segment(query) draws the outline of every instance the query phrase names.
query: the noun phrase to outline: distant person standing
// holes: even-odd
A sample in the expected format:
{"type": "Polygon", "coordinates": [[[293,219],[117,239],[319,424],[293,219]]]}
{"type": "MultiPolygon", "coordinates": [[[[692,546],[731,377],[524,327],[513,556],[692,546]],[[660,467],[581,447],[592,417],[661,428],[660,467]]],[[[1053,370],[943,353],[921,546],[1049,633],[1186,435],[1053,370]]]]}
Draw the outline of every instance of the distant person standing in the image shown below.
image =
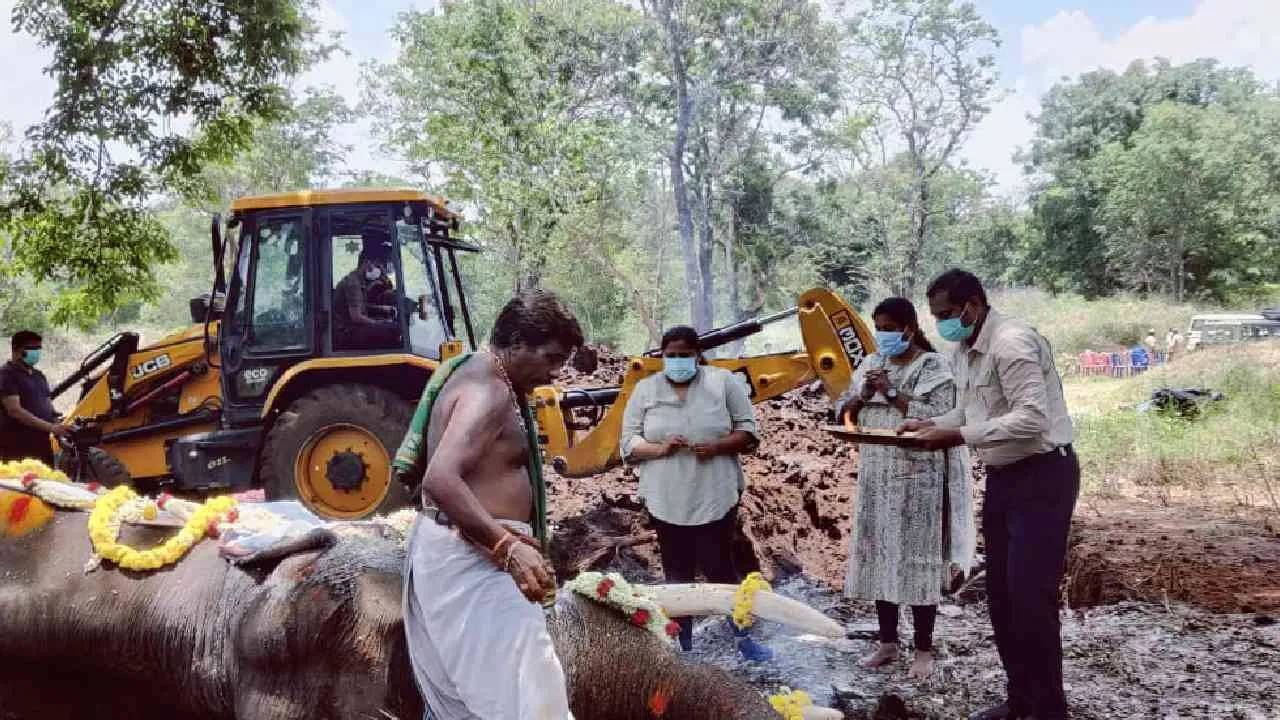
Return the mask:
{"type": "Polygon", "coordinates": [[[982,514],[982,530],[986,545],[989,612],[999,654],[1007,676],[1007,702],[971,715],[971,720],[1029,719],[1064,720],[1069,716],[1063,687],[1058,588],[1063,574],[1071,518],[1080,486],[1080,468],[1072,447],[1072,426],[1050,345],[1031,325],[991,308],[979,278],[963,270],[950,270],[935,278],[926,291],[941,337],[957,344],[951,356],[958,394],[955,410],[932,419],[906,420],[899,431],[918,431],[925,448],[940,449],[966,444],[975,449],[987,468],[986,494],[982,514]]]}
{"type": "Polygon", "coordinates": [[[1168,360],[1172,361],[1174,357],[1182,354],[1185,349],[1185,339],[1180,330],[1174,328],[1170,330],[1171,336],[1168,346],[1168,360]]]}
{"type": "Polygon", "coordinates": [[[1157,343],[1156,330],[1151,328],[1146,336],[1143,340],[1142,344],[1147,353],[1150,357],[1155,357],[1158,347],[1157,343]]]}
{"type": "Polygon", "coordinates": [[[65,438],[70,432],[68,427],[57,422],[58,418],[52,403],[50,388],[46,378],[36,367],[42,356],[42,337],[34,332],[24,329],[11,337],[12,358],[0,370],[0,401],[4,410],[0,415],[0,460],[37,459],[50,466],[54,462],[50,434],[65,438]]]}

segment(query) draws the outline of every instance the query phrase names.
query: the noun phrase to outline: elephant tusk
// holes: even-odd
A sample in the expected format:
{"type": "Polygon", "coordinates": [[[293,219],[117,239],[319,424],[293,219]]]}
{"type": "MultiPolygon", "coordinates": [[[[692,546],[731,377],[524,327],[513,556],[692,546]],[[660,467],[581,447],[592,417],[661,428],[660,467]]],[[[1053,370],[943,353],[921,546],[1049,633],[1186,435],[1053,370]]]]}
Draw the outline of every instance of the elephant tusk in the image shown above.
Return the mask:
{"type": "MultiPolygon", "coordinates": [[[[731,614],[733,610],[734,596],[739,586],[727,584],[696,583],[692,584],[669,584],[645,586],[644,590],[653,596],[669,615],[673,617],[731,614]]],[[[817,610],[801,602],[767,591],[761,591],[756,594],[753,611],[757,617],[789,626],[810,633],[830,638],[843,638],[845,633],[840,625],[817,610]]]]}
{"type": "Polygon", "coordinates": [[[802,709],[802,717],[806,720],[843,720],[844,715],[841,711],[831,708],[816,706],[810,706],[802,709]]]}

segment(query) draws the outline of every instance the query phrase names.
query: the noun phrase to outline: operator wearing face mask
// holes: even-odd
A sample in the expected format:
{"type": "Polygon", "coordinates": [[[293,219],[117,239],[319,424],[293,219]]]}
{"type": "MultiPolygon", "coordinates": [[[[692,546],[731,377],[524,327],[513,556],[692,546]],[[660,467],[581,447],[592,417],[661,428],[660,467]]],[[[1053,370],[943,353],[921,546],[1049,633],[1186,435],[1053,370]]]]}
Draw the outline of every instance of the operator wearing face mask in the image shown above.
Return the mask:
{"type": "MultiPolygon", "coordinates": [[[[666,582],[692,583],[699,568],[708,582],[736,584],[741,581],[730,552],[744,480],[739,454],[751,451],[758,443],[758,430],[746,382],[732,372],[701,363],[698,334],[692,327],[678,326],[667,331],[661,342],[664,371],[637,382],[625,408],[621,437],[624,462],[637,466],[640,479],[639,491],[656,528],[666,582]]],[[[772,653],[730,622],[740,652],[750,660],[767,660],[772,653]]],[[[692,620],[679,617],[681,647],[688,651],[692,645],[692,620]]]]}
{"type": "Polygon", "coordinates": [[[393,304],[386,304],[389,295],[394,300],[394,290],[389,290],[389,259],[366,251],[361,253],[357,267],[339,282],[334,291],[334,347],[340,349],[382,349],[397,346],[401,343],[400,325],[393,304]]]}
{"type": "MultiPolygon", "coordinates": [[[[973,562],[975,531],[967,454],[962,447],[937,452],[866,443],[858,448],[859,473],[845,593],[848,598],[875,601],[879,624],[879,647],[861,663],[868,669],[893,665],[900,655],[898,631],[900,604],[912,606],[914,651],[908,676],[920,680],[932,674],[934,663],[932,638],[937,606],[955,571],[967,571],[973,562]]],[[[855,373],[849,392],[837,402],[837,414],[850,416],[860,427],[895,429],[907,418],[931,418],[951,410],[955,404],[955,383],[945,358],[936,353],[920,328],[915,307],[905,298],[887,298],[873,310],[877,352],[867,357],[855,373]]]]}
{"type": "Polygon", "coordinates": [[[68,437],[71,428],[57,422],[57,415],[52,404],[50,388],[45,375],[35,368],[41,358],[42,338],[38,333],[24,330],[15,334],[11,339],[12,359],[0,369],[0,399],[4,409],[0,416],[0,460],[9,461],[25,459],[36,459],[53,466],[53,453],[49,436],[68,437]]]}

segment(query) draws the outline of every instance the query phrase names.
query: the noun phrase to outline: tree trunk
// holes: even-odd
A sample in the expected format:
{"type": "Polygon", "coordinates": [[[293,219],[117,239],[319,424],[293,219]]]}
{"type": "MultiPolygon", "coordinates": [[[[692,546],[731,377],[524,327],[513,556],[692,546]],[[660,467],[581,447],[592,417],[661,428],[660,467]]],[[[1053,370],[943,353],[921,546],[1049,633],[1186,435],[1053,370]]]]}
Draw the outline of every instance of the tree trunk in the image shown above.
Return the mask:
{"type": "Polygon", "coordinates": [[[927,239],[928,223],[929,182],[923,173],[923,166],[917,168],[918,175],[915,196],[911,205],[911,239],[909,243],[895,292],[900,297],[913,300],[917,285],[921,259],[927,239]]]}
{"type": "Polygon", "coordinates": [[[1176,273],[1175,280],[1175,295],[1178,303],[1182,303],[1184,299],[1185,269],[1185,240],[1184,233],[1180,230],[1175,231],[1175,269],[1176,273]]]}
{"type": "Polygon", "coordinates": [[[689,93],[687,69],[685,65],[683,39],[674,17],[670,0],[656,3],[667,38],[672,66],[672,77],[676,98],[676,120],[675,137],[668,157],[678,220],[679,230],[684,256],[686,293],[694,326],[700,330],[710,329],[711,319],[705,312],[706,308],[700,301],[702,293],[699,261],[688,189],[684,172],[684,162],[693,115],[693,100],[689,93]]]}
{"type": "Polygon", "coordinates": [[[701,215],[700,219],[698,257],[700,278],[700,288],[699,301],[701,306],[699,312],[694,315],[705,319],[705,326],[695,323],[698,331],[710,330],[715,324],[714,299],[714,278],[712,273],[715,243],[712,220],[713,190],[713,177],[705,167],[701,179],[701,215]]]}
{"type": "MultiPolygon", "coordinates": [[[[735,253],[736,240],[740,229],[740,225],[736,211],[731,223],[731,235],[723,242],[725,265],[725,281],[729,290],[729,304],[731,315],[731,322],[742,321],[740,302],[740,292],[735,253]]],[[[741,356],[745,341],[745,337],[734,341],[729,347],[728,352],[730,357],[741,356]]]]}

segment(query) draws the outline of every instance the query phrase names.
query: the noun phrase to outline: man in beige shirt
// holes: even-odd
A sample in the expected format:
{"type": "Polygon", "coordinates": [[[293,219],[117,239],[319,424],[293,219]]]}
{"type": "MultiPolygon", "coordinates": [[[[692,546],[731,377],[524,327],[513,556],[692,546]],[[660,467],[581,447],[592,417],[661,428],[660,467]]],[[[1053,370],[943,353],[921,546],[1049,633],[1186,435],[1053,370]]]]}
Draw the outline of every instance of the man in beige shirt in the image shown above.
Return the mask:
{"type": "Polygon", "coordinates": [[[926,291],[942,338],[957,343],[951,357],[958,395],[955,410],[931,420],[907,420],[899,432],[918,431],[926,448],[939,449],[966,444],[974,449],[987,467],[986,495],[981,517],[986,554],[989,611],[998,649],[1007,677],[1007,702],[971,715],[971,720],[1066,720],[1067,706],[1062,683],[1062,655],[1058,612],[1060,583],[1064,568],[1070,522],[1079,490],[1080,469],[1072,447],[1072,424],[1064,401],[1062,385],[1048,341],[1026,323],[991,308],[979,278],[963,270],[950,270],[934,280],[926,291]]]}

